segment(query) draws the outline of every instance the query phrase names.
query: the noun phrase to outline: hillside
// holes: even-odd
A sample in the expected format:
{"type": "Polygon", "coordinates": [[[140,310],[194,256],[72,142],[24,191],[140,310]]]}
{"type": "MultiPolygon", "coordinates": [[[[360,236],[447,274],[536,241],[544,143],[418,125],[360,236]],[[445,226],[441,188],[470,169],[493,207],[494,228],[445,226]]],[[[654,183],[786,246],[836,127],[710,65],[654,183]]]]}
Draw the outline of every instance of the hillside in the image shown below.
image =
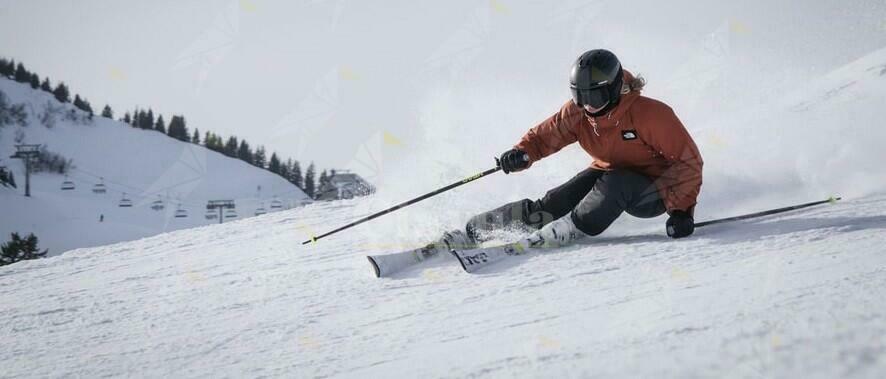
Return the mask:
{"type": "Polygon", "coordinates": [[[0,234],[5,242],[11,232],[34,233],[40,238],[42,247],[49,248],[52,256],[73,248],[95,246],[140,238],[164,232],[219,222],[205,219],[207,199],[234,199],[237,206],[237,217],[229,220],[251,216],[261,207],[270,212],[273,200],[279,200],[280,209],[302,205],[308,198],[300,189],[274,174],[196,145],[175,140],[157,132],[135,129],[121,122],[95,116],[92,121],[86,121],[83,113],[75,109],[76,120],[67,119],[64,115],[74,109],[70,104],[61,104],[49,94],[4,78],[0,80],[0,91],[6,94],[11,104],[24,104],[28,114],[28,126],[8,125],[0,129],[0,156],[2,163],[14,173],[19,189],[0,188],[0,209],[4,209],[4,217],[0,218],[0,234]],[[24,144],[43,144],[48,150],[73,160],[74,167],[66,178],[74,184],[74,190],[61,190],[66,179],[63,175],[43,173],[32,176],[32,197],[24,197],[25,175],[23,162],[9,158],[15,151],[16,133],[20,133],[24,144]],[[39,120],[46,111],[47,103],[60,109],[53,127],[47,128],[39,120]],[[132,208],[118,207],[125,194],[132,203],[132,208]],[[106,193],[97,195],[92,191],[99,183],[104,185],[106,193]],[[150,208],[158,200],[163,201],[164,209],[157,211],[150,208]],[[183,209],[187,217],[175,217],[178,209],[183,209]]]}

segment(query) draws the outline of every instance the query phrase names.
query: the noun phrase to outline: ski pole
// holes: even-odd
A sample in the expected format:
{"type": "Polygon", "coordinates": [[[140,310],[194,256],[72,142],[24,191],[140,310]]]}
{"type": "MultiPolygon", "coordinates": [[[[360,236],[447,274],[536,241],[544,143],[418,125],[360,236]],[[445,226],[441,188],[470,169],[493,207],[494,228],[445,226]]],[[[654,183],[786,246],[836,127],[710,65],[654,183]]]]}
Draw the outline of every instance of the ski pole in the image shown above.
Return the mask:
{"type": "Polygon", "coordinates": [[[839,200],[841,200],[841,197],[830,197],[829,199],[802,204],[753,213],[737,216],[701,222],[695,224],[695,228],[716,224],[753,218],[780,213],[827,203],[834,203],[839,200]]]}
{"type": "Polygon", "coordinates": [[[314,236],[302,243],[303,245],[308,243],[315,242],[319,239],[349,228],[405,207],[431,197],[478,179],[501,170],[501,165],[495,167],[487,170],[436,190],[418,197],[396,205],[392,207],[368,216],[318,236],[314,236]]]}

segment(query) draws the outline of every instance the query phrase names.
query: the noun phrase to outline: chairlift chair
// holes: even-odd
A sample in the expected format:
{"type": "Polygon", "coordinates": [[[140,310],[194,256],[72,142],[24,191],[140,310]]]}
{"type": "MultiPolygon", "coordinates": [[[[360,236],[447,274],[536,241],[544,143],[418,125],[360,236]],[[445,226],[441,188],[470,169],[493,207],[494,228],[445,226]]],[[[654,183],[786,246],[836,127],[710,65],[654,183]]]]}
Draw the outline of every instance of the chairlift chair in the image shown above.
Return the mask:
{"type": "Polygon", "coordinates": [[[152,202],[151,209],[158,211],[163,210],[165,207],[163,201],[160,199],[159,199],[152,202]]]}
{"type": "Polygon", "coordinates": [[[275,210],[283,209],[282,208],[282,201],[279,200],[279,199],[275,199],[271,201],[270,205],[270,209],[275,210]]]}
{"type": "Polygon", "coordinates": [[[103,178],[100,178],[100,182],[94,185],[92,189],[92,192],[96,194],[104,194],[107,192],[107,188],[103,182],[103,178]]]}
{"type": "Polygon", "coordinates": [[[208,220],[213,220],[218,218],[218,215],[216,211],[212,210],[207,210],[205,217],[208,220]]]}
{"type": "Polygon", "coordinates": [[[186,210],[181,207],[181,205],[179,205],[175,213],[174,217],[177,218],[187,218],[188,216],[188,214],[186,210]]]}
{"type": "Polygon", "coordinates": [[[233,209],[227,209],[225,212],[224,217],[227,218],[234,218],[238,217],[237,212],[233,209]]]}
{"type": "Polygon", "coordinates": [[[257,216],[262,215],[267,213],[266,209],[262,206],[260,206],[260,207],[256,209],[254,215],[257,216]]]}
{"type": "Polygon", "coordinates": [[[126,197],[126,193],[124,193],[119,203],[119,207],[132,207],[132,201],[126,197]]]}
{"type": "Polygon", "coordinates": [[[75,185],[73,181],[69,180],[67,174],[61,186],[61,190],[73,190],[75,189],[75,185]]]}

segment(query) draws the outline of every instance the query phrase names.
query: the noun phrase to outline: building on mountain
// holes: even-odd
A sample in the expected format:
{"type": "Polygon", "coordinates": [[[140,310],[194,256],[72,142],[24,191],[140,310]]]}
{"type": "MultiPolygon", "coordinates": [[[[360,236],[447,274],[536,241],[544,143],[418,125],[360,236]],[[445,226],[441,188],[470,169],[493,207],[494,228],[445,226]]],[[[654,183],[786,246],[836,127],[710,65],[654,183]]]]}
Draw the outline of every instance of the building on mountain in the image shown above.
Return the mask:
{"type": "Polygon", "coordinates": [[[350,199],[356,197],[368,195],[375,192],[375,187],[356,174],[346,171],[340,171],[332,170],[330,176],[320,186],[315,197],[318,200],[327,200],[350,199]]]}

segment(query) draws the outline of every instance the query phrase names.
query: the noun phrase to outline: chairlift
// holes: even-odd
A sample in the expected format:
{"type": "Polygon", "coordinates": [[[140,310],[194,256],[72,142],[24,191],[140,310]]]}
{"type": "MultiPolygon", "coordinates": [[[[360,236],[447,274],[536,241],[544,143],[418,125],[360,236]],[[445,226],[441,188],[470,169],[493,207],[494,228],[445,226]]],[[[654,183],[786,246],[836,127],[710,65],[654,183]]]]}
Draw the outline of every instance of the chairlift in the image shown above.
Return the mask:
{"type": "Polygon", "coordinates": [[[158,211],[162,210],[166,207],[165,206],[162,200],[162,199],[157,198],[159,199],[151,203],[151,209],[158,211]]]}
{"type": "Polygon", "coordinates": [[[75,185],[73,181],[69,180],[67,174],[61,186],[61,190],[73,190],[75,189],[75,185]]]}
{"type": "Polygon", "coordinates": [[[176,218],[187,218],[188,216],[187,210],[182,208],[180,204],[179,205],[174,216],[176,218]]]}
{"type": "Polygon", "coordinates": [[[257,216],[262,215],[267,213],[266,209],[262,206],[260,206],[260,207],[256,209],[254,215],[257,216]]]}
{"type": "Polygon", "coordinates": [[[212,210],[207,210],[205,217],[208,220],[213,220],[218,218],[218,214],[216,211],[212,210]]]}
{"type": "Polygon", "coordinates": [[[126,193],[123,193],[123,195],[119,203],[119,207],[132,207],[133,204],[131,200],[126,197],[126,193]]]}
{"type": "Polygon", "coordinates": [[[226,209],[224,216],[226,219],[229,218],[234,218],[238,217],[237,212],[233,209],[226,209]]]}
{"type": "Polygon", "coordinates": [[[279,201],[281,200],[275,198],[275,199],[272,200],[270,204],[270,209],[273,210],[277,210],[282,209],[282,201],[279,201]]]}
{"type": "Polygon", "coordinates": [[[92,192],[96,194],[103,194],[107,192],[107,188],[103,182],[103,178],[100,178],[100,182],[94,185],[92,189],[92,192]]]}

